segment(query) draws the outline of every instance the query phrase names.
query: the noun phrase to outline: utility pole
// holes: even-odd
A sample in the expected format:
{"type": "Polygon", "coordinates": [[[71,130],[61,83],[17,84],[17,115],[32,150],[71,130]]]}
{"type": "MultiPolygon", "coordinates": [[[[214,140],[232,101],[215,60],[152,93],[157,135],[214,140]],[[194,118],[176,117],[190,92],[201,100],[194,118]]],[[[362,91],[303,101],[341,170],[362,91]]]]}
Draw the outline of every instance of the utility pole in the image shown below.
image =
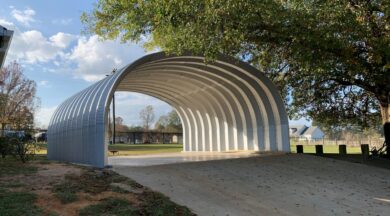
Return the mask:
{"type": "MultiPolygon", "coordinates": [[[[114,92],[112,97],[112,101],[113,117],[113,137],[112,144],[115,144],[116,136],[116,126],[115,119],[116,121],[115,116],[115,92],[114,92]]],[[[112,72],[113,75],[116,71],[116,68],[114,68],[112,72]]]]}
{"type": "Polygon", "coordinates": [[[112,98],[113,104],[112,103],[113,107],[112,105],[113,113],[113,139],[112,144],[115,144],[116,131],[116,127],[115,124],[116,126],[115,119],[115,92],[112,98]]]}

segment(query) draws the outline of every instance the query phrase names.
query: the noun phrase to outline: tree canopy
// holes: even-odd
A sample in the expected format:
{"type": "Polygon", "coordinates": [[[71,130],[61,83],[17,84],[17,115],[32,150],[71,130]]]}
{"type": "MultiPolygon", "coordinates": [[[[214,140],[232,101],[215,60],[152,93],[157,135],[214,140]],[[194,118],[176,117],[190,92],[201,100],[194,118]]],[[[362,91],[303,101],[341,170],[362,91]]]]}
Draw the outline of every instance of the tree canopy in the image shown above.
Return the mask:
{"type": "Polygon", "coordinates": [[[158,120],[155,125],[155,129],[166,132],[182,132],[182,126],[181,121],[179,116],[175,110],[171,110],[167,115],[162,115],[158,120]]]}
{"type": "Polygon", "coordinates": [[[4,130],[7,126],[11,129],[18,130],[25,130],[32,129],[34,121],[34,113],[38,105],[38,100],[35,95],[36,91],[36,83],[32,80],[27,79],[24,75],[21,66],[16,62],[11,62],[7,67],[0,69],[0,119],[1,129],[4,130]]]}
{"type": "Polygon", "coordinates": [[[149,130],[151,125],[154,120],[155,116],[154,114],[154,110],[152,105],[149,105],[140,111],[139,115],[142,122],[142,124],[145,130],[147,131],[149,130]]]}
{"type": "MultiPolygon", "coordinates": [[[[154,0],[129,0],[125,1],[99,0],[92,12],[82,14],[82,20],[86,26],[87,32],[95,33],[105,39],[121,38],[123,42],[132,41],[144,43],[147,48],[159,48],[169,53],[180,54],[187,52],[204,55],[211,61],[220,53],[234,56],[251,64],[268,75],[280,89],[287,105],[290,118],[308,117],[327,124],[367,126],[381,122],[390,124],[390,0],[326,0],[322,1],[312,0],[215,0],[211,1],[195,0],[172,0],[168,1],[154,0]]],[[[390,127],[386,133],[390,140],[390,127]]]]}

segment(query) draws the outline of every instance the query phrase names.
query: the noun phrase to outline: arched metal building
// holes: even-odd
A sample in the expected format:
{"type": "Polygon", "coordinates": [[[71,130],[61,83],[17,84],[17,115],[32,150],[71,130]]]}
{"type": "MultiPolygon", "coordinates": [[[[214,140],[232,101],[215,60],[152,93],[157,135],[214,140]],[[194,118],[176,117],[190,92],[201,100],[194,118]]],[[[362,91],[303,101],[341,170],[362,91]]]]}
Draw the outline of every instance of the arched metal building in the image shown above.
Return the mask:
{"type": "Polygon", "coordinates": [[[289,141],[288,120],[283,102],[275,86],[264,74],[247,64],[226,56],[220,56],[214,63],[204,64],[204,57],[187,55],[181,56],[168,56],[161,52],[143,57],[113,74],[99,81],[68,99],[59,106],[53,115],[48,130],[48,159],[60,160],[91,165],[97,167],[103,167],[107,165],[108,125],[108,112],[114,91],[125,91],[143,93],[165,101],[175,108],[179,115],[183,124],[184,144],[184,151],[237,151],[242,150],[265,151],[290,151],[289,141]]]}

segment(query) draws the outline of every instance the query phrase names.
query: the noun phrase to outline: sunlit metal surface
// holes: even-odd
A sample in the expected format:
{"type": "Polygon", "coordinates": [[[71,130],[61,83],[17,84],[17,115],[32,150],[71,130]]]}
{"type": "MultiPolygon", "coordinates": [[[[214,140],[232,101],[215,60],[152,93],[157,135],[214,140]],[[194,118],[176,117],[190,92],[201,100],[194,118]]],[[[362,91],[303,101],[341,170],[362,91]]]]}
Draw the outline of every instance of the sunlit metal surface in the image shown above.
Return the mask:
{"type": "Polygon", "coordinates": [[[7,29],[0,25],[0,68],[2,67],[6,57],[11,41],[13,35],[13,31],[7,29]]]}
{"type": "Polygon", "coordinates": [[[51,119],[48,132],[48,158],[90,165],[97,167],[103,167],[107,164],[108,124],[108,111],[114,91],[126,91],[143,93],[165,101],[175,108],[181,119],[183,126],[184,152],[202,151],[206,152],[241,151],[289,151],[288,126],[288,121],[283,102],[276,88],[264,74],[247,64],[226,56],[220,56],[215,62],[205,64],[203,57],[187,55],[181,56],[168,56],[161,52],[146,56],[119,70],[114,74],[94,84],[63,102],[57,109],[51,119]]]}

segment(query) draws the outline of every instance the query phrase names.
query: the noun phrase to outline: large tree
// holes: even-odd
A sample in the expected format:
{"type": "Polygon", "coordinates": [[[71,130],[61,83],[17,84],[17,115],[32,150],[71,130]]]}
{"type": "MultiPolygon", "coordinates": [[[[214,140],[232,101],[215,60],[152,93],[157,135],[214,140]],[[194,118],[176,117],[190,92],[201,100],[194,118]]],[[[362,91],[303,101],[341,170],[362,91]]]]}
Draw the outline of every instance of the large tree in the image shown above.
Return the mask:
{"type": "Polygon", "coordinates": [[[0,69],[0,125],[2,130],[4,130],[6,126],[12,129],[19,130],[28,130],[33,128],[34,113],[38,105],[38,99],[35,95],[36,91],[36,83],[32,80],[30,80],[24,76],[21,66],[17,62],[11,62],[7,67],[0,69]]]}
{"type": "Polygon", "coordinates": [[[151,125],[153,122],[155,117],[153,107],[152,105],[149,105],[140,111],[139,115],[142,122],[143,126],[146,132],[147,131],[149,130],[151,125]]]}
{"type": "Polygon", "coordinates": [[[157,121],[155,125],[155,129],[166,132],[182,132],[182,124],[179,116],[175,110],[171,110],[167,115],[162,115],[157,121]]]}
{"type": "Polygon", "coordinates": [[[148,48],[158,47],[168,53],[179,54],[188,51],[206,56],[211,62],[220,52],[248,62],[267,74],[279,87],[284,98],[291,118],[309,117],[323,123],[338,125],[359,125],[364,127],[381,122],[384,126],[387,143],[390,143],[390,0],[326,0],[322,1],[312,0],[217,0],[210,1],[198,0],[129,0],[125,1],[99,0],[92,12],[83,14],[82,19],[85,23],[88,31],[97,34],[105,39],[121,38],[123,42],[130,41],[143,41],[148,48]]]}
{"type": "Polygon", "coordinates": [[[125,124],[124,126],[124,121],[122,117],[118,116],[115,119],[115,128],[117,132],[127,132],[128,130],[128,128],[125,124]]]}

